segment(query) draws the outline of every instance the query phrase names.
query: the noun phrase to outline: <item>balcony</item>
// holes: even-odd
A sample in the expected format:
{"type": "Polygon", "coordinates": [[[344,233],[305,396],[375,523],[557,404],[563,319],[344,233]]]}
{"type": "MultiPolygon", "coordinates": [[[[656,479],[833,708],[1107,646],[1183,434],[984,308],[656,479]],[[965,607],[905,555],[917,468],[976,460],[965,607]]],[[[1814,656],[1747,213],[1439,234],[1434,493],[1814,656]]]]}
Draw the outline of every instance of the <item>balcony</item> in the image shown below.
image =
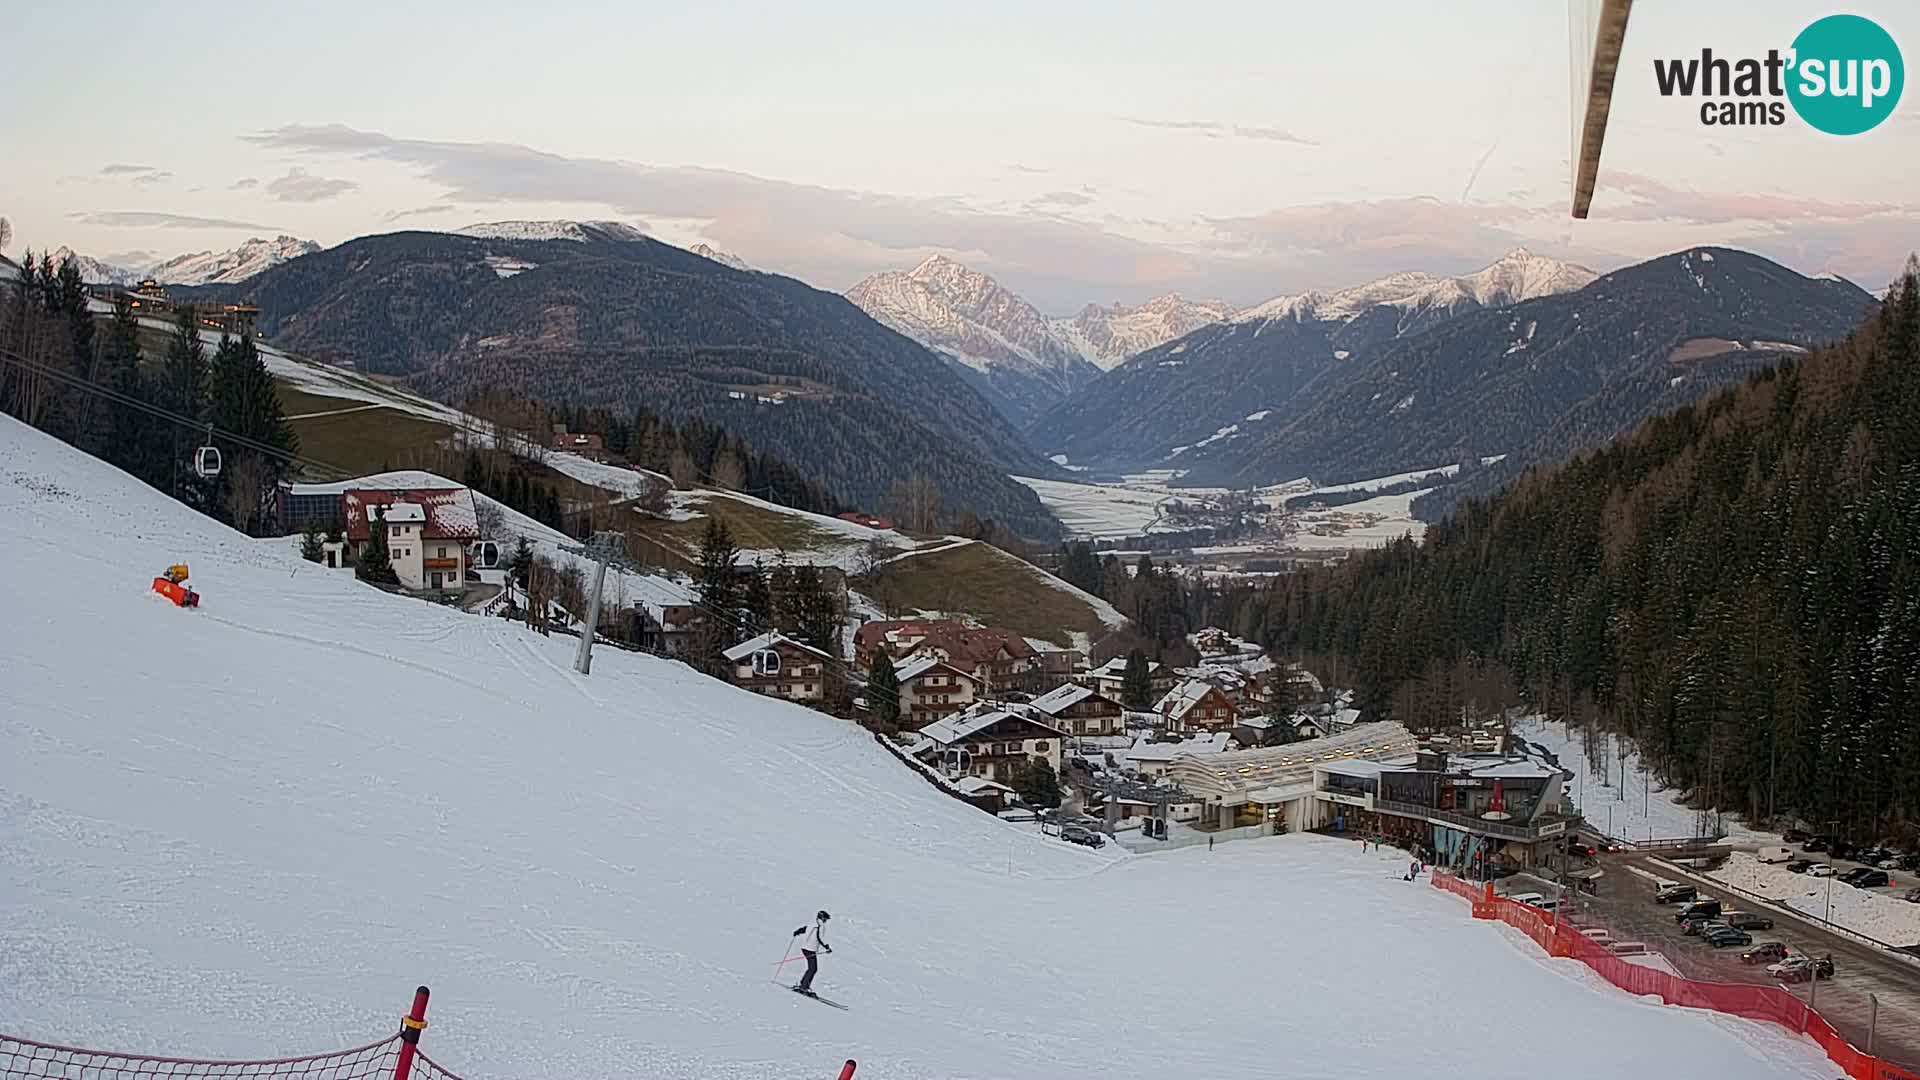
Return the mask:
{"type": "Polygon", "coordinates": [[[423,568],[428,571],[456,571],[460,569],[460,560],[456,558],[425,558],[422,562],[423,568]]]}
{"type": "Polygon", "coordinates": [[[1480,817],[1385,799],[1375,799],[1374,810],[1399,816],[1421,818],[1430,822],[1474,833],[1529,843],[1563,834],[1568,826],[1569,819],[1556,815],[1525,823],[1510,821],[1490,821],[1480,817]]]}

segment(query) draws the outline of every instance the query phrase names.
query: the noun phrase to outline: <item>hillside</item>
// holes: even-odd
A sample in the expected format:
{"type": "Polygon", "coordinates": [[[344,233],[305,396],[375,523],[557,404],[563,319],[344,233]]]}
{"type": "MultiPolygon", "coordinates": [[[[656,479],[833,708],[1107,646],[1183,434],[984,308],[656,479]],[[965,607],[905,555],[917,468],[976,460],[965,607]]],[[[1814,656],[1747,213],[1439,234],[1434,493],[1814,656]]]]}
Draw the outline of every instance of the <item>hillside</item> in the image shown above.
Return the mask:
{"type": "Polygon", "coordinates": [[[1533,472],[1497,498],[1464,502],[1417,547],[1401,545],[1283,583],[1260,623],[1279,630],[1278,647],[1351,657],[1373,697],[1412,723],[1439,720],[1462,679],[1508,683],[1508,696],[1624,730],[1670,785],[1703,793],[1703,802],[1754,816],[1788,810],[1811,822],[1838,821],[1844,833],[1864,842],[1911,831],[1920,810],[1920,599],[1920,348],[1920,288],[1910,273],[1902,293],[1845,340],[1748,378],[1737,388],[1644,424],[1629,436],[1555,469],[1533,472]],[[1480,658],[1492,664],[1485,677],[1473,673],[1480,658]]]}
{"type": "Polygon", "coordinates": [[[1565,1080],[1672,1074],[1786,1080],[1825,1075],[1817,1050],[1758,1024],[1654,1006],[1578,979],[1465,914],[1459,899],[1396,879],[1400,858],[1309,835],[1131,858],[1067,846],[948,800],[847,723],[713,683],[680,665],[605,649],[586,678],[569,671],[572,641],[378,592],[298,560],[284,541],[250,541],[10,419],[0,419],[0,524],[15,574],[0,620],[13,656],[0,707],[0,904],[0,1016],[11,1033],[63,1043],[195,1056],[259,1056],[334,1048],[385,1034],[414,983],[434,989],[425,1048],[472,1079],[599,1076],[815,1080],[857,1057],[862,1077],[1268,1077],[1279,1045],[1297,1075],[1373,1080],[1405,1076],[1410,1045],[1430,1068],[1497,1080],[1535,1077],[1538,1063],[1486,1048],[1485,1016],[1544,1031],[1578,1020],[1610,1034],[1555,1066],[1565,1080]],[[828,1010],[768,982],[793,927],[823,906],[834,914],[819,987],[851,1008],[828,1010]],[[1146,972],[1180,1015],[1117,1019],[1111,995],[1062,988],[1124,986],[1146,972]],[[147,578],[172,561],[189,562],[205,606],[183,612],[146,591],[147,578]],[[1432,972],[1469,970],[1478,977],[1435,990],[1432,972]],[[1192,906],[1202,891],[1259,901],[1192,906]],[[1273,910],[1309,907],[1313,920],[1274,919],[1273,910]],[[1367,1038],[1339,1034],[1365,1014],[1367,1038]]]}
{"type": "Polygon", "coordinates": [[[876,504],[894,484],[919,471],[932,477],[947,499],[1032,536],[1053,536],[1058,528],[1030,492],[1006,478],[1007,472],[1052,468],[1034,456],[1018,432],[933,354],[869,319],[845,299],[778,275],[739,271],[622,228],[580,223],[506,223],[477,235],[407,232],[361,238],[275,268],[248,283],[247,294],[261,307],[260,327],[287,348],[329,361],[351,360],[368,372],[410,376],[413,386],[441,400],[459,401],[476,390],[491,389],[567,405],[651,408],[676,421],[699,418],[737,431],[757,448],[811,471],[849,502],[876,504]]]}
{"type": "Polygon", "coordinates": [[[1312,402],[1291,421],[1263,430],[1261,438],[1222,448],[1205,462],[1245,481],[1306,473],[1333,480],[1373,475],[1416,464],[1505,454],[1508,474],[1536,462],[1553,461],[1630,429],[1646,417],[1695,401],[1763,366],[1846,334],[1873,303],[1869,294],[1846,282],[1805,277],[1757,256],[1720,247],[1680,252],[1608,274],[1580,291],[1462,317],[1384,348],[1340,382],[1316,387],[1312,402]]]}
{"type": "Polygon", "coordinates": [[[1139,354],[1028,425],[1029,438],[1044,454],[1065,454],[1071,462],[1112,472],[1174,465],[1216,477],[1229,471],[1221,463],[1300,414],[1300,396],[1311,383],[1316,389],[1338,386],[1361,368],[1372,351],[1465,314],[1577,289],[1593,279],[1591,271],[1520,249],[1474,273],[1453,278],[1408,271],[1342,290],[1281,296],[1139,354]]]}

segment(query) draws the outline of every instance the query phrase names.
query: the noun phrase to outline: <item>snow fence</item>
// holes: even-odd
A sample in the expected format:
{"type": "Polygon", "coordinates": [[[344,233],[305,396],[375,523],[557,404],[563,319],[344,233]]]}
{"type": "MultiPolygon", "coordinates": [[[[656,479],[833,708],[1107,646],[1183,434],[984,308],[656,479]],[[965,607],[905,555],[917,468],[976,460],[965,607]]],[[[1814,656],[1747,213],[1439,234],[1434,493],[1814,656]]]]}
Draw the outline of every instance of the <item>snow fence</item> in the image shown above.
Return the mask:
{"type": "Polygon", "coordinates": [[[1920,1080],[1920,1074],[1861,1051],[1842,1036],[1824,1017],[1782,987],[1704,982],[1632,964],[1583,935],[1559,917],[1494,894],[1492,884],[1475,885],[1435,869],[1430,876],[1434,886],[1471,901],[1473,918],[1499,920],[1523,932],[1551,956],[1575,958],[1630,995],[1657,996],[1666,1004],[1710,1010],[1773,1023],[1811,1037],[1852,1080],[1920,1080]]]}
{"type": "Polygon", "coordinates": [[[362,1046],[326,1053],[263,1060],[221,1060],[156,1056],[83,1049],[0,1034],[0,1078],[86,1078],[90,1080],[201,1078],[271,1078],[275,1080],[461,1080],[459,1076],[433,1062],[417,1045],[426,1024],[425,1014],[429,991],[424,986],[417,989],[413,1006],[394,1034],[362,1046]]]}

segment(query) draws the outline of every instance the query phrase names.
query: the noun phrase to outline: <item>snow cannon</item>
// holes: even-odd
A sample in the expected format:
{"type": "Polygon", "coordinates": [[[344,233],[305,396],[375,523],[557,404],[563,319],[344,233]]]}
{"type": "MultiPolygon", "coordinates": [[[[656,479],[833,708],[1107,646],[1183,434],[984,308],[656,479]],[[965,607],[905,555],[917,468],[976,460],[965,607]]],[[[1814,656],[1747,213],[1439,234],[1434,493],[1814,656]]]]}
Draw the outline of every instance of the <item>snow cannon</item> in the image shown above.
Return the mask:
{"type": "Polygon", "coordinates": [[[152,590],[164,596],[177,606],[185,608],[197,608],[199,599],[197,592],[185,584],[189,574],[187,564],[176,564],[169,567],[159,576],[153,579],[152,590]]]}

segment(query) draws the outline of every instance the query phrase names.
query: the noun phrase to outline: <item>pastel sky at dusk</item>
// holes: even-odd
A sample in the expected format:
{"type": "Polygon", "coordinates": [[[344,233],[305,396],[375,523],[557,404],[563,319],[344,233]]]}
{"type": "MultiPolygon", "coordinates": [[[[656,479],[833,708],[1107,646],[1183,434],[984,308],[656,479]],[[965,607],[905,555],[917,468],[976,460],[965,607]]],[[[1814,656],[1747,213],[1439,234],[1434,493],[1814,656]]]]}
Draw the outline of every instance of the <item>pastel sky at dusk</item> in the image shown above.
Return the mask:
{"type": "Polygon", "coordinates": [[[1174,291],[1250,304],[1283,292],[1344,286],[1393,270],[1467,271],[1519,245],[1607,269],[1697,243],[1747,247],[1808,273],[1835,271],[1878,290],[1919,243],[1920,92],[1911,87],[1892,118],[1864,136],[1825,137],[1791,117],[1783,127],[1705,128],[1694,101],[1658,96],[1654,57],[1765,55],[1820,15],[1843,9],[1875,19],[1920,59],[1920,6],[1876,0],[1830,9],[1802,3],[1641,0],[1635,6],[1593,218],[1569,219],[1569,15],[1565,3],[982,3],[965,5],[701,3],[332,4],[312,9],[207,2],[172,24],[143,7],[31,5],[9,12],[9,84],[40,91],[0,116],[0,210],[16,227],[10,254],[60,245],[128,264],[284,233],[331,244],[369,233],[525,218],[619,219],[676,244],[706,243],[830,290],[941,251],[994,275],[1051,313],[1174,291]]]}

